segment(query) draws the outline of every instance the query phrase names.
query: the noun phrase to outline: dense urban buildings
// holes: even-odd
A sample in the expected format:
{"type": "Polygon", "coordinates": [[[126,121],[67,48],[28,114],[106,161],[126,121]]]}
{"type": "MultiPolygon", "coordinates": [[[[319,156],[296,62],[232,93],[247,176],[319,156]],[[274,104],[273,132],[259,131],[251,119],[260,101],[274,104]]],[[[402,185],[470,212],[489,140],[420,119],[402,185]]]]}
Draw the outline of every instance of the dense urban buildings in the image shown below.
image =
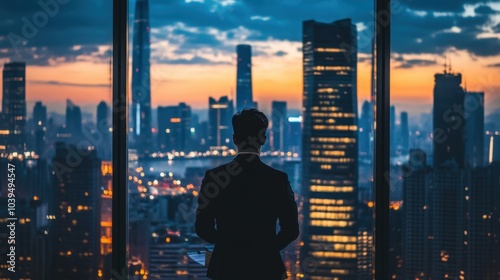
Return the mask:
{"type": "Polygon", "coordinates": [[[434,125],[433,129],[434,165],[429,167],[426,162],[427,155],[421,150],[410,150],[410,161],[404,165],[403,187],[404,193],[403,245],[404,279],[498,279],[498,243],[499,213],[494,201],[498,199],[499,174],[494,173],[498,168],[498,162],[491,160],[484,166],[484,93],[468,92],[461,87],[461,73],[452,73],[450,69],[445,69],[444,73],[435,75],[434,102],[434,125]]]}
{"type": "Polygon", "coordinates": [[[357,34],[356,27],[349,18],[329,23],[322,23],[311,20],[303,22],[303,71],[304,77],[303,114],[302,161],[302,193],[304,197],[304,219],[302,227],[303,245],[301,253],[303,260],[307,259],[314,260],[314,264],[303,262],[303,271],[312,279],[357,279],[357,243],[358,229],[357,225],[358,181],[358,154],[357,75],[357,53],[350,49],[349,56],[344,55],[348,47],[357,45],[357,34]]]}

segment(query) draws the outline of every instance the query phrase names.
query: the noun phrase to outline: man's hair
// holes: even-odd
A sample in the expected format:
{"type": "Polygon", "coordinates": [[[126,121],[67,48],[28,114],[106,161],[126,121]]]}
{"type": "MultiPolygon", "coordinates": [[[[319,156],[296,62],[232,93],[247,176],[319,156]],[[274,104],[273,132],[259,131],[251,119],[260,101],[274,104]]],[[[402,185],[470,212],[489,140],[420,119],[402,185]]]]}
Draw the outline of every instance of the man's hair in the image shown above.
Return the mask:
{"type": "Polygon", "coordinates": [[[265,142],[265,134],[269,123],[268,119],[265,114],[258,110],[254,108],[244,108],[241,112],[237,112],[232,118],[232,124],[235,138],[235,142],[237,145],[242,144],[248,144],[244,146],[248,146],[252,144],[250,138],[255,136],[256,141],[259,145],[263,145],[265,142]]]}

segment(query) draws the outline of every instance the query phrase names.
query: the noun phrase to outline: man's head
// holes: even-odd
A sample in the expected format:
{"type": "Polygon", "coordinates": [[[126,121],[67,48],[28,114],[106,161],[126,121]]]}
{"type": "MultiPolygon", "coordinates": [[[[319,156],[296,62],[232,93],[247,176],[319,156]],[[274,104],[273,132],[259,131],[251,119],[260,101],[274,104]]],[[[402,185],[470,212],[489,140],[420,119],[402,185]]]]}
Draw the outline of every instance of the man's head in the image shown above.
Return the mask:
{"type": "Polygon", "coordinates": [[[265,143],[266,139],[266,132],[269,123],[268,119],[265,114],[256,109],[252,109],[244,108],[241,112],[237,112],[232,119],[233,130],[234,132],[233,136],[233,140],[235,144],[240,150],[253,149],[258,150],[265,143]]]}

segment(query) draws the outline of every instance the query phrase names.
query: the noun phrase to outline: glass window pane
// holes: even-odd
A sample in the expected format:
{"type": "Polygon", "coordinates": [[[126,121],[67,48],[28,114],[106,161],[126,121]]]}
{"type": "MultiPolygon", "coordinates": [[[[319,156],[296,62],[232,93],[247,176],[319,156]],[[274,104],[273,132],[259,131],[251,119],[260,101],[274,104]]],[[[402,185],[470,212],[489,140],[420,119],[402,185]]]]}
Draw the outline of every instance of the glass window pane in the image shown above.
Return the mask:
{"type": "Polygon", "coordinates": [[[112,8],[111,1],[75,1],[59,0],[23,1],[5,1],[0,4],[0,55],[2,94],[2,106],[0,116],[0,201],[0,252],[3,259],[0,271],[0,279],[110,279],[111,266],[111,203],[112,187],[110,114],[111,94],[111,74],[112,8]]]}
{"type": "MultiPolygon", "coordinates": [[[[180,1],[130,0],[129,51],[130,70],[129,139],[129,257],[131,273],[142,277],[164,279],[206,279],[207,269],[193,259],[189,254],[199,251],[202,261],[208,244],[195,233],[194,222],[202,180],[207,170],[231,161],[236,155],[231,119],[234,113],[246,107],[258,108],[266,114],[270,122],[266,141],[261,150],[261,158],[263,162],[287,174],[299,208],[300,236],[280,253],[289,279],[369,279],[372,275],[373,228],[372,215],[373,204],[372,196],[373,116],[372,103],[373,73],[372,68],[373,2],[318,1],[305,4],[300,1],[180,1]]],[[[247,264],[250,273],[257,269],[247,264]]]]}
{"type": "Polygon", "coordinates": [[[498,115],[500,107],[498,80],[500,56],[499,24],[500,2],[465,1],[434,2],[422,1],[399,1],[398,10],[394,12],[392,21],[391,100],[391,255],[390,263],[393,279],[496,279],[500,278],[499,253],[500,220],[499,215],[499,169],[498,144],[500,125],[498,115]]]}

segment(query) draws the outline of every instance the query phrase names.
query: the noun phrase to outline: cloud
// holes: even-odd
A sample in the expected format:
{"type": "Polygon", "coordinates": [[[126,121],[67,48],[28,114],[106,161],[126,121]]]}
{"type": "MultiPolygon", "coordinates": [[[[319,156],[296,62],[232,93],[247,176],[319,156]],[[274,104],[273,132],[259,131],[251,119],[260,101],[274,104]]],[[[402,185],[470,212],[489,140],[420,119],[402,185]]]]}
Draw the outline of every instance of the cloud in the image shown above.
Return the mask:
{"type": "Polygon", "coordinates": [[[435,65],[438,63],[434,60],[418,59],[410,59],[406,60],[401,57],[398,58],[394,60],[401,62],[394,68],[404,69],[408,69],[412,68],[416,66],[421,66],[419,67],[426,66],[430,66],[435,65]]]}
{"type": "Polygon", "coordinates": [[[477,7],[476,7],[474,11],[476,14],[481,15],[492,15],[497,13],[498,12],[494,10],[490,7],[486,5],[481,5],[477,7]]]}
{"type": "Polygon", "coordinates": [[[495,64],[491,64],[487,65],[487,67],[496,68],[500,68],[500,63],[493,63],[495,64]]]}
{"type": "Polygon", "coordinates": [[[193,57],[189,59],[182,59],[184,58],[178,59],[162,59],[158,60],[158,63],[169,64],[195,64],[216,65],[231,65],[231,63],[224,61],[213,61],[202,57],[196,56],[193,57]]]}
{"type": "Polygon", "coordinates": [[[478,0],[463,0],[443,1],[422,0],[418,1],[404,1],[404,5],[412,9],[419,10],[431,11],[442,12],[460,12],[464,11],[464,5],[471,4],[481,3],[484,1],[478,0]]]}
{"type": "MultiPolygon", "coordinates": [[[[40,6],[37,1],[19,0],[17,1],[9,1],[8,4],[3,4],[0,10],[0,33],[5,39],[0,41],[0,58],[21,59],[32,65],[49,65],[62,62],[76,61],[79,56],[94,55],[98,46],[106,45],[111,46],[112,38],[112,8],[111,1],[98,1],[94,0],[84,1],[69,1],[63,5],[56,1],[51,2],[57,5],[47,6],[40,6]],[[74,49],[75,45],[81,45],[80,49],[74,49]]],[[[40,1],[40,3],[47,3],[51,1],[40,1]]]]}
{"type": "Polygon", "coordinates": [[[81,87],[93,87],[91,88],[102,87],[108,88],[112,85],[108,84],[92,84],[76,83],[72,83],[55,81],[31,80],[29,80],[28,83],[33,84],[40,84],[47,85],[62,86],[81,87]]]}
{"type": "Polygon", "coordinates": [[[275,52],[274,55],[281,57],[287,55],[288,53],[284,51],[280,51],[282,50],[275,52]]]}
{"type": "Polygon", "coordinates": [[[493,34],[486,32],[488,26],[491,27],[493,22],[489,16],[468,16],[466,17],[459,13],[453,13],[447,16],[437,16],[432,13],[428,13],[424,16],[417,15],[410,9],[405,9],[400,13],[395,15],[392,19],[393,25],[392,50],[397,53],[420,54],[442,54],[449,50],[464,50],[475,56],[491,56],[500,54],[500,40],[492,36],[493,34]]]}
{"type": "Polygon", "coordinates": [[[497,26],[492,27],[493,32],[498,33],[500,33],[500,23],[496,25],[497,26]]]}

